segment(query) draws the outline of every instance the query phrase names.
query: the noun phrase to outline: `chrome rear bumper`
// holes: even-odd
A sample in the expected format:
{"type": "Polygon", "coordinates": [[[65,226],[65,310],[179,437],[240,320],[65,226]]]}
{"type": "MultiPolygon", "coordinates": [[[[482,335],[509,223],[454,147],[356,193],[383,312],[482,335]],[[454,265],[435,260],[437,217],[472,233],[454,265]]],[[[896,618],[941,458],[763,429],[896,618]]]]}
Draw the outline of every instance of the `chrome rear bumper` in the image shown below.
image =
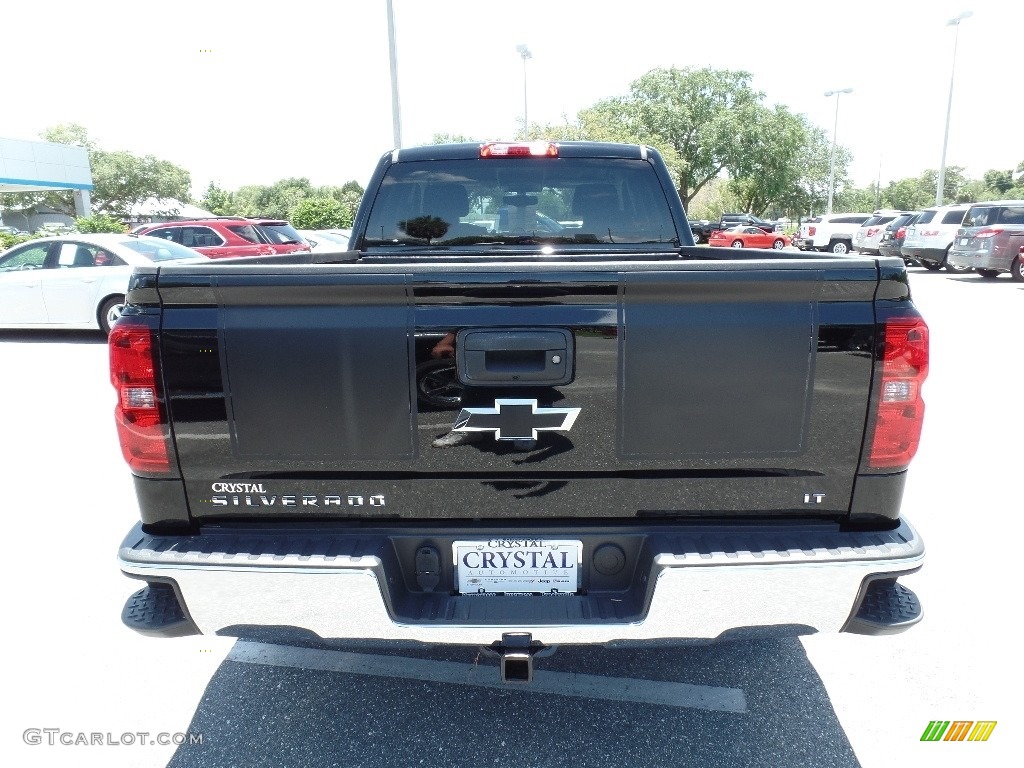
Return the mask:
{"type": "Polygon", "coordinates": [[[404,587],[385,545],[356,545],[339,553],[321,537],[245,534],[181,537],[149,536],[136,525],[118,552],[121,569],[127,575],[154,583],[172,583],[187,617],[202,634],[231,633],[233,627],[272,626],[306,629],[324,638],[400,640],[453,644],[490,644],[507,632],[527,632],[544,644],[603,644],[618,641],[715,638],[733,631],[760,628],[797,629],[797,633],[843,631],[857,612],[869,582],[883,575],[893,579],[919,569],[925,556],[922,539],[906,521],[895,530],[883,532],[846,532],[806,528],[759,535],[727,531],[675,537],[680,545],[672,551],[651,551],[633,577],[638,611],[625,611],[628,595],[526,596],[461,596],[443,592],[398,599],[404,587]],[[752,540],[776,547],[751,548],[752,540]],[[376,554],[359,554],[366,547],[378,549],[376,554]]]}

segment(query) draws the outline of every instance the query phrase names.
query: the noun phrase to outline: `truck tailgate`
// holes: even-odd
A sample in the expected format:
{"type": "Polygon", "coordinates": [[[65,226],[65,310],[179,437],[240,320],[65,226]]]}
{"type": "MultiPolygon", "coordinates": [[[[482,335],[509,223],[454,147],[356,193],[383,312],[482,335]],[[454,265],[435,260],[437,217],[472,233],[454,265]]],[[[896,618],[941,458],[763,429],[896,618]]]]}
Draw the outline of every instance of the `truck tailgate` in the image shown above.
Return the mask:
{"type": "Polygon", "coordinates": [[[162,309],[161,362],[176,451],[192,518],[523,519],[776,516],[843,517],[849,510],[865,429],[872,376],[877,265],[871,260],[763,260],[588,263],[164,267],[156,283],[162,309]],[[565,338],[565,384],[536,383],[535,372],[547,364],[529,340],[565,338]],[[456,366],[469,364],[444,354],[455,342],[484,361],[486,379],[463,388],[456,366]],[[455,423],[473,412],[482,430],[445,440],[455,423]],[[575,413],[566,430],[546,430],[563,411],[575,413]],[[541,427],[535,439],[501,440],[524,428],[541,427]]]}

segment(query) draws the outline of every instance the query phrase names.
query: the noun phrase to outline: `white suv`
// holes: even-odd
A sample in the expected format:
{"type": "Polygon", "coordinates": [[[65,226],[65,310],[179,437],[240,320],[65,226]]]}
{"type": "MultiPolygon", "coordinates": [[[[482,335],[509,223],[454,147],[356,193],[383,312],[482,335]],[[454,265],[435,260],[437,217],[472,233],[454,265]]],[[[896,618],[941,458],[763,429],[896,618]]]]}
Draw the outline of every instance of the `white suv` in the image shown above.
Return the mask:
{"type": "Polygon", "coordinates": [[[845,213],[818,216],[807,220],[801,225],[798,236],[794,238],[793,244],[802,250],[824,250],[839,254],[851,253],[853,236],[861,225],[870,218],[872,214],[845,213]]]}
{"type": "Polygon", "coordinates": [[[969,205],[950,205],[924,209],[915,224],[907,228],[906,235],[901,251],[904,257],[915,260],[928,270],[936,271],[945,266],[947,270],[955,272],[967,272],[972,268],[951,265],[947,261],[947,255],[970,207],[969,205]]]}
{"type": "Polygon", "coordinates": [[[885,226],[894,220],[905,212],[897,210],[876,210],[870,219],[866,219],[854,235],[853,242],[853,248],[860,252],[875,255],[879,255],[879,243],[885,230],[885,226]]]}

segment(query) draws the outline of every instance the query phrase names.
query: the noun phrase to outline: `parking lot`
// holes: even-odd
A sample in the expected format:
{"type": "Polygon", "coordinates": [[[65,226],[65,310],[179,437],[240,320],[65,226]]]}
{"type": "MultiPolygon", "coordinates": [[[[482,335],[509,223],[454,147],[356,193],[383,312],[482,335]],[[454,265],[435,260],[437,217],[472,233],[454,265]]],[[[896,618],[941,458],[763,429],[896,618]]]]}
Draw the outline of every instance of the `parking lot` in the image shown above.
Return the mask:
{"type": "Polygon", "coordinates": [[[133,488],[115,436],[104,338],[96,332],[0,332],[0,459],[7,545],[3,562],[8,698],[0,758],[8,766],[561,766],[778,766],[1007,765],[1013,763],[1020,727],[1018,639],[1011,624],[1022,513],[1021,472],[1024,467],[1024,383],[1020,371],[1024,285],[911,268],[911,290],[931,329],[931,369],[925,388],[927,414],[920,451],[910,470],[903,511],[926,539],[926,568],[905,581],[921,597],[926,618],[907,634],[876,638],[843,635],[642,649],[563,648],[539,662],[535,686],[498,686],[495,662],[471,649],[435,649],[323,644],[288,645],[214,637],[150,640],[124,629],[119,619],[124,600],[138,587],[118,572],[115,550],[138,514],[133,488]],[[931,720],[998,721],[987,742],[921,742],[921,735],[931,720]]]}

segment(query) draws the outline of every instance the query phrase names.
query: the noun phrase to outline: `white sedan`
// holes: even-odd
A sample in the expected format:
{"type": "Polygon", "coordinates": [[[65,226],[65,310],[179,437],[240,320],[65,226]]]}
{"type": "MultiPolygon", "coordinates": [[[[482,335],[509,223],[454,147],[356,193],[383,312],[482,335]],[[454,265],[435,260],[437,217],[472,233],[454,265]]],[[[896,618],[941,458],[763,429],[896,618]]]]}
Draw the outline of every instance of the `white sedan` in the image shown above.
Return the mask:
{"type": "Polygon", "coordinates": [[[11,248],[0,255],[0,328],[29,328],[100,329],[106,334],[123,309],[130,276],[135,267],[182,259],[206,261],[206,257],[194,250],[162,239],[126,234],[72,234],[36,239],[11,248]]]}

